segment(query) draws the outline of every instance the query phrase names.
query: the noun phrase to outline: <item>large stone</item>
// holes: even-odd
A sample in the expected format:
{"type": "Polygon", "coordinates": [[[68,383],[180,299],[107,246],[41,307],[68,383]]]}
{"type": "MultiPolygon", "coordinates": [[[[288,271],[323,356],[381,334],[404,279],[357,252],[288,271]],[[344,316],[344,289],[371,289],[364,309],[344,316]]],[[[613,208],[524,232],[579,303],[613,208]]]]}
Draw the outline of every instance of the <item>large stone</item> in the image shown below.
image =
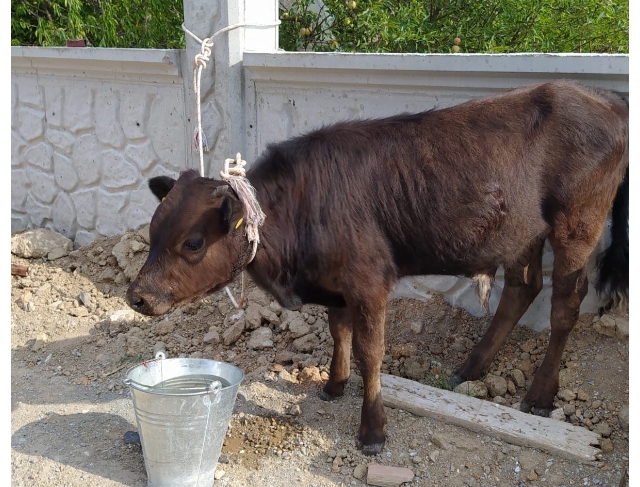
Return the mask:
{"type": "Polygon", "coordinates": [[[68,154],[71,152],[73,145],[75,141],[75,136],[69,132],[65,130],[61,130],[48,127],[47,128],[45,136],[47,141],[51,143],[54,148],[64,153],[68,154]]]}
{"type": "Polygon", "coordinates": [[[36,228],[42,227],[45,225],[46,221],[51,219],[52,210],[50,205],[43,204],[36,200],[29,191],[25,202],[24,209],[31,223],[31,227],[36,228]]]}
{"type": "Polygon", "coordinates": [[[303,317],[298,317],[289,322],[288,327],[291,333],[291,337],[295,339],[299,338],[309,333],[311,329],[309,325],[301,318],[303,317]]]}
{"type": "Polygon", "coordinates": [[[64,123],[72,132],[76,133],[80,131],[93,128],[94,117],[92,115],[92,110],[94,106],[94,89],[83,86],[79,83],[73,85],[73,92],[66,91],[64,99],[64,123]]]}
{"type": "Polygon", "coordinates": [[[270,305],[270,300],[266,293],[260,289],[256,288],[250,292],[247,296],[247,302],[253,302],[266,307],[270,305]]]}
{"type": "Polygon", "coordinates": [[[524,373],[522,371],[518,369],[513,369],[511,372],[511,376],[513,379],[516,386],[522,388],[526,385],[524,373]]]}
{"type": "Polygon", "coordinates": [[[300,352],[311,352],[317,348],[320,344],[319,337],[313,333],[310,333],[295,340],[294,340],[292,344],[295,349],[300,352]]]}
{"type": "Polygon", "coordinates": [[[120,234],[124,234],[127,230],[122,213],[128,195],[124,192],[116,193],[107,193],[102,190],[98,190],[96,194],[96,206],[98,210],[96,221],[96,229],[100,234],[110,236],[120,234]]]}
{"type": "Polygon", "coordinates": [[[44,131],[44,114],[41,110],[37,110],[23,106],[18,109],[18,130],[21,136],[27,141],[31,141],[36,139],[42,135],[44,131]]]}
{"type": "Polygon", "coordinates": [[[125,211],[125,216],[127,227],[133,229],[139,228],[146,225],[150,222],[154,212],[158,205],[158,201],[149,189],[145,180],[137,189],[131,191],[129,203],[125,211]]]}
{"type": "Polygon", "coordinates": [[[260,327],[252,332],[249,340],[247,346],[250,348],[257,349],[272,348],[274,344],[272,338],[273,338],[273,334],[272,330],[268,327],[260,327]]]}
{"type": "Polygon", "coordinates": [[[240,337],[245,328],[245,312],[242,310],[234,310],[226,316],[223,325],[224,329],[222,338],[224,345],[228,346],[236,342],[240,337]]]}
{"type": "Polygon", "coordinates": [[[14,210],[22,209],[26,202],[30,185],[25,169],[18,168],[11,171],[11,208],[14,210]]]}
{"type": "Polygon", "coordinates": [[[75,207],[70,197],[65,192],[60,192],[57,197],[52,207],[53,225],[54,229],[65,236],[71,239],[75,237],[76,227],[76,214],[75,207]]]}
{"type": "Polygon", "coordinates": [[[246,328],[251,330],[255,330],[261,326],[262,316],[260,310],[261,306],[256,303],[250,302],[247,307],[245,312],[246,328]]]}
{"type": "Polygon", "coordinates": [[[83,227],[90,229],[95,227],[96,213],[95,190],[91,189],[74,193],[71,196],[76,212],[77,223],[83,227]]]}
{"type": "Polygon", "coordinates": [[[454,388],[454,392],[466,395],[483,399],[487,397],[488,393],[487,386],[481,381],[465,381],[454,388]]]}
{"type": "Polygon", "coordinates": [[[72,240],[52,231],[42,228],[31,230],[13,236],[11,242],[11,252],[19,257],[28,258],[41,258],[47,256],[52,250],[60,248],[67,250],[69,253],[73,248],[73,244],[72,240]]]}
{"type": "Polygon", "coordinates": [[[491,374],[487,374],[484,383],[487,387],[489,393],[491,397],[502,396],[507,392],[507,384],[506,380],[502,377],[491,374]]]}

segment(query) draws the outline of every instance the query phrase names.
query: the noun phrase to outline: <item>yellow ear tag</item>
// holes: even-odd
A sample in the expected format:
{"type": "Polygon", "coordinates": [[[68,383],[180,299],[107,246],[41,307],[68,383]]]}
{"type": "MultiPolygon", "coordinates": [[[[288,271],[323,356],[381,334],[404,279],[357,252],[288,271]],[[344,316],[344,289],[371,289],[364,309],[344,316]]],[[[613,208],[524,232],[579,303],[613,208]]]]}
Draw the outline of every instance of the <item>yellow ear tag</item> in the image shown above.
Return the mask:
{"type": "Polygon", "coordinates": [[[163,197],[161,200],[162,203],[164,201],[166,197],[163,197]]]}
{"type": "Polygon", "coordinates": [[[236,224],[235,227],[236,230],[240,227],[243,222],[243,218],[240,218],[236,224]]]}

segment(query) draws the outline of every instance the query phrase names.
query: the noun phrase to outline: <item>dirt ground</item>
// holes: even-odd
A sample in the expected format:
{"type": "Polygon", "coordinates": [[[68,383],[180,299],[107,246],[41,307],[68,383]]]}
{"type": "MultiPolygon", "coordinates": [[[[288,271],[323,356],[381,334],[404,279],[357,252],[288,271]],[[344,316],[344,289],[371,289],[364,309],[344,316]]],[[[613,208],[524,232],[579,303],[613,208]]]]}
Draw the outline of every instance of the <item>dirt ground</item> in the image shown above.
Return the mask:
{"type": "MultiPolygon", "coordinates": [[[[562,363],[561,388],[556,404],[565,420],[602,433],[600,460],[588,464],[571,461],[535,449],[519,447],[486,435],[388,407],[387,442],[382,454],[366,458],[354,447],[362,397],[362,383],[355,367],[344,397],[334,402],[322,402],[317,394],[328,372],[332,348],[325,309],[306,305],[299,314],[283,310],[268,296],[250,285],[242,324],[238,330],[238,312],[223,292],[158,319],[132,314],[124,299],[127,284],[149,247],[143,232],[99,240],[56,260],[12,258],[12,262],[30,266],[27,277],[12,276],[11,301],[11,481],[13,486],[146,486],[146,475],[141,446],[124,440],[125,433],[138,430],[128,389],[122,382],[128,369],[164,350],[172,357],[203,357],[234,363],[245,372],[218,467],[215,486],[366,486],[366,464],[373,463],[411,468],[415,476],[410,486],[618,486],[629,465],[628,410],[629,394],[629,339],[614,332],[613,322],[628,324],[628,315],[598,316],[583,315],[569,339],[562,363]]],[[[427,302],[395,298],[388,305],[384,372],[440,387],[488,327],[488,318],[475,318],[435,297],[427,302]]],[[[542,360],[548,341],[548,332],[537,333],[519,325],[491,366],[490,375],[507,390],[490,390],[486,400],[517,406],[542,360]]],[[[237,297],[240,284],[231,286],[237,297]]]]}

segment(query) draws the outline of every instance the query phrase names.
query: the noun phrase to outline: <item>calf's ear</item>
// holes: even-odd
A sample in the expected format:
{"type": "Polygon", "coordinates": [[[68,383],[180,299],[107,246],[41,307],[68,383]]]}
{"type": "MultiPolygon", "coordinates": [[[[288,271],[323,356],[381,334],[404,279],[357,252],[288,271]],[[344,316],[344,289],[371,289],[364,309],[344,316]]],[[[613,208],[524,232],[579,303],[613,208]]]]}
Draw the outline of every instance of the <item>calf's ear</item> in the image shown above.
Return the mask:
{"type": "Polygon", "coordinates": [[[174,186],[175,182],[173,178],[166,176],[158,176],[150,179],[149,178],[148,185],[152,193],[157,197],[159,201],[163,200],[174,186]]]}
{"type": "Polygon", "coordinates": [[[242,203],[236,195],[227,184],[224,184],[216,187],[213,193],[213,199],[222,199],[220,206],[220,211],[223,227],[226,233],[227,232],[234,228],[239,226],[238,222],[243,218],[244,212],[244,208],[242,203]]]}

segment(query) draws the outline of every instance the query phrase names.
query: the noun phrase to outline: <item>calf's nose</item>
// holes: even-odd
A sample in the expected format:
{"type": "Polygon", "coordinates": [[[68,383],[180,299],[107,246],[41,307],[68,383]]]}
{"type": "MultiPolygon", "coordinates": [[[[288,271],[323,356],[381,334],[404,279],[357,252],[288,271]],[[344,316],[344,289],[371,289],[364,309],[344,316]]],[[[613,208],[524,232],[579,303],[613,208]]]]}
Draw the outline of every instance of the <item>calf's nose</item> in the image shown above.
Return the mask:
{"type": "Polygon", "coordinates": [[[138,294],[134,292],[129,291],[127,294],[127,302],[131,308],[138,312],[142,312],[146,304],[144,299],[138,294]]]}

